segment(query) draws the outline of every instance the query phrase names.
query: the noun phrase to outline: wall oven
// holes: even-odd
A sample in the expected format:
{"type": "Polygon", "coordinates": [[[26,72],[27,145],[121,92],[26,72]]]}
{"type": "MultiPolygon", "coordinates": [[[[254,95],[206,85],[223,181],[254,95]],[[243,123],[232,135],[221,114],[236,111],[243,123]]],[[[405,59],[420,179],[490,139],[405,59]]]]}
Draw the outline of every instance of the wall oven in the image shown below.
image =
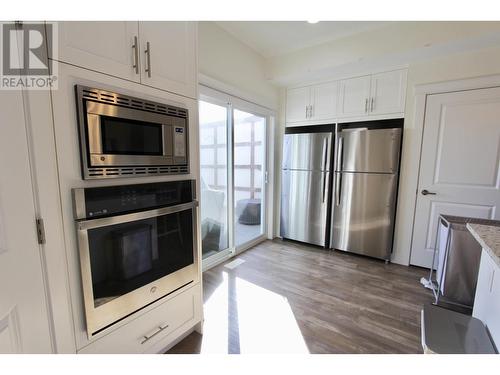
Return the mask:
{"type": "Polygon", "coordinates": [[[112,92],[79,85],[75,85],[76,91],[82,173],[83,179],[141,176],[148,175],[189,173],[188,154],[188,113],[187,109],[149,101],[112,92]]]}
{"type": "Polygon", "coordinates": [[[190,180],[119,186],[72,189],[73,197],[87,328],[89,338],[129,315],[184,286],[198,281],[198,262],[196,222],[195,180],[190,180]]]}

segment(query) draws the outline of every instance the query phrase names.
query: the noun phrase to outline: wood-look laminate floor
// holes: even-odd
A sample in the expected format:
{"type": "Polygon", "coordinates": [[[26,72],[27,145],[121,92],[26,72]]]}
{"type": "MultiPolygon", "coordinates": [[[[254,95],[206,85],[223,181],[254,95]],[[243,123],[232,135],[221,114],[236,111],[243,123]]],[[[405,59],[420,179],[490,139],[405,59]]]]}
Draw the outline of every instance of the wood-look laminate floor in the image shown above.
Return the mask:
{"type": "Polygon", "coordinates": [[[205,320],[203,336],[195,332],[173,347],[168,353],[421,353],[420,332],[420,312],[423,305],[432,301],[432,293],[419,284],[420,277],[428,275],[425,270],[413,267],[406,267],[337,251],[324,250],[288,241],[275,240],[265,242],[204,273],[203,279],[205,320]],[[233,269],[229,269],[224,265],[240,258],[245,262],[233,269]]]}

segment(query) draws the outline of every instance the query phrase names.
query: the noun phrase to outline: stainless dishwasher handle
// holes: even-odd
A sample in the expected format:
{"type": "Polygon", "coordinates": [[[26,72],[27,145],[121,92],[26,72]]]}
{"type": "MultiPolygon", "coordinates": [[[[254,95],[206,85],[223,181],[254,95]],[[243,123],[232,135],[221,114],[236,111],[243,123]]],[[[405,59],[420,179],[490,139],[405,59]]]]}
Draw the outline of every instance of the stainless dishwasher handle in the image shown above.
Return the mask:
{"type": "Polygon", "coordinates": [[[150,50],[151,52],[150,46],[150,42],[147,42],[146,45],[146,50],[144,51],[146,55],[146,63],[147,61],[145,72],[147,72],[149,78],[151,78],[151,61],[150,50]]]}
{"type": "Polygon", "coordinates": [[[170,326],[167,324],[163,324],[157,327],[159,328],[152,333],[153,334],[148,334],[143,336],[143,340],[141,342],[142,345],[158,334],[170,326]]]}

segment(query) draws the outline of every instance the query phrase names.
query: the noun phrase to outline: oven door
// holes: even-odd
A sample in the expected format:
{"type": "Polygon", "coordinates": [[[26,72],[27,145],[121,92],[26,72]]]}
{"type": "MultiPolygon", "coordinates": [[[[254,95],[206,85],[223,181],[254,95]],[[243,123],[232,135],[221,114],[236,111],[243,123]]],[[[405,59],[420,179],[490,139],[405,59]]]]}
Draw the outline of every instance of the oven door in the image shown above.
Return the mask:
{"type": "Polygon", "coordinates": [[[162,114],[150,112],[101,103],[86,101],[88,147],[90,167],[111,166],[139,166],[170,165],[175,164],[174,145],[174,128],[185,128],[185,120],[162,114]]]}
{"type": "Polygon", "coordinates": [[[197,201],[188,203],[146,211],[105,218],[76,222],[87,327],[88,338],[112,324],[174,291],[188,284],[198,281],[198,258],[196,234],[196,213],[197,201]]]}

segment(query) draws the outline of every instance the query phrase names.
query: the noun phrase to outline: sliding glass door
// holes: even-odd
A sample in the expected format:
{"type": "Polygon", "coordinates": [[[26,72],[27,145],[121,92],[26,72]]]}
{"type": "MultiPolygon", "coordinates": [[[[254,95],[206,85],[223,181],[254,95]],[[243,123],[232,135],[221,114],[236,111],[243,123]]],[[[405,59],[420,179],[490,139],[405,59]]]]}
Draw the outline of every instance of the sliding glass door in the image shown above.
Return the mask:
{"type": "Polygon", "coordinates": [[[252,105],[237,99],[233,101],[202,95],[199,108],[200,140],[201,200],[201,218],[202,248],[204,264],[210,264],[226,258],[236,251],[241,250],[265,238],[266,200],[266,135],[267,115],[254,109],[252,105]]]}
{"type": "Polygon", "coordinates": [[[229,248],[228,211],[228,124],[228,111],[226,107],[206,102],[200,101],[199,110],[200,122],[200,168],[201,180],[200,184],[201,194],[201,206],[200,211],[201,217],[202,253],[204,258],[218,253],[229,248]]]}
{"type": "Polygon", "coordinates": [[[250,242],[264,235],[263,201],[265,164],[265,132],[266,118],[257,115],[234,109],[234,141],[233,145],[234,155],[234,202],[235,212],[234,216],[235,244],[237,246],[250,242]]]}

